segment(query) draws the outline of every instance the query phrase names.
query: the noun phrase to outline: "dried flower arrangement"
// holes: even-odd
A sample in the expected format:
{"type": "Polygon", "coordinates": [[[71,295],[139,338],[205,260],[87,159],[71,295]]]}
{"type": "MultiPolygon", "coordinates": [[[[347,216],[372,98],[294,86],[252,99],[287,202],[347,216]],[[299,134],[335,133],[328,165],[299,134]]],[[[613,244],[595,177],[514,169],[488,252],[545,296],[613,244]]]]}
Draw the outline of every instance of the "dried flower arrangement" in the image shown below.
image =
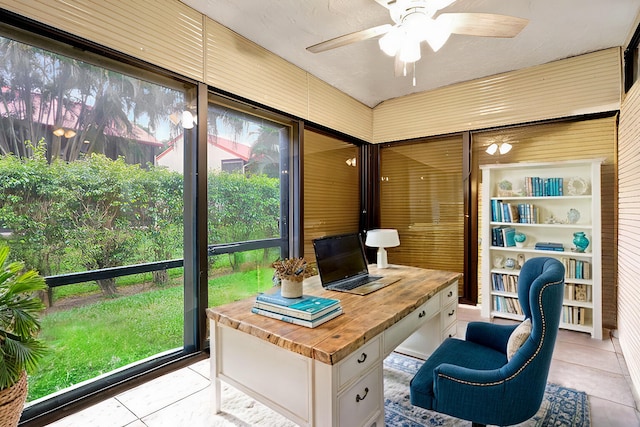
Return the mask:
{"type": "Polygon", "coordinates": [[[271,265],[275,270],[274,275],[281,280],[286,279],[296,282],[301,282],[306,278],[310,277],[316,274],[315,268],[308,264],[304,258],[284,258],[286,259],[276,261],[271,265]]]}

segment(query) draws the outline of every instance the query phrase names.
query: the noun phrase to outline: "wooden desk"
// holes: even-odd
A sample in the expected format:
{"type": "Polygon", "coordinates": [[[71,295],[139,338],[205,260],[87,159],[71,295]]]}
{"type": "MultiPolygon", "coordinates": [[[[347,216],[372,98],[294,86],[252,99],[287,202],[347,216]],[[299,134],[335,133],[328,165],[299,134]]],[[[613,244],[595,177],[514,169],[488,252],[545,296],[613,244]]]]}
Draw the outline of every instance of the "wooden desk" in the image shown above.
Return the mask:
{"type": "Polygon", "coordinates": [[[426,357],[455,327],[458,281],[460,273],[396,266],[380,271],[373,264],[369,272],[400,276],[399,282],[365,296],[323,290],[317,276],[304,282],[304,294],[340,299],[344,313],[336,318],[313,329],[295,325],[251,313],[254,297],[207,310],[211,336],[211,374],[214,412],[220,412],[221,379],[300,425],[307,426],[384,426],[383,359],[397,347],[412,355],[426,357]]]}

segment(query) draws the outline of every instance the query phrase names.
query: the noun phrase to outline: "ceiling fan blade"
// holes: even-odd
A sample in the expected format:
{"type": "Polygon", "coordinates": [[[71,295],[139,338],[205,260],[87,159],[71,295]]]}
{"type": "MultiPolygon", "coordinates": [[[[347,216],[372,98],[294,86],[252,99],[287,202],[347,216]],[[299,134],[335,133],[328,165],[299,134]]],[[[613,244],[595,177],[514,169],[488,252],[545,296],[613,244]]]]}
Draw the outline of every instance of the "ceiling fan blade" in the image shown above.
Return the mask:
{"type": "Polygon", "coordinates": [[[392,28],[392,24],[385,24],[378,26],[352,33],[341,36],[307,47],[307,50],[313,53],[317,53],[347,45],[353,43],[365,40],[387,33],[392,28]]]}
{"type": "Polygon", "coordinates": [[[396,0],[374,0],[375,2],[388,9],[393,6],[396,2],[396,0]]]}
{"type": "Polygon", "coordinates": [[[509,38],[514,37],[529,23],[528,19],[504,15],[481,13],[443,13],[436,18],[437,21],[442,22],[450,28],[451,33],[476,36],[509,38]]]}

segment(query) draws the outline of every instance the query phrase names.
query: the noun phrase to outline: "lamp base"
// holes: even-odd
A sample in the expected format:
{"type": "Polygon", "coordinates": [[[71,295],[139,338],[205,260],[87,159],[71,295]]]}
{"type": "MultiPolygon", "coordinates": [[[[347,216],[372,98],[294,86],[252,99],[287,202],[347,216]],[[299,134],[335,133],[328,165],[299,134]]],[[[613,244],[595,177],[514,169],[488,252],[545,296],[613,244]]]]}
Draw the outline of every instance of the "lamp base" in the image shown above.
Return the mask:
{"type": "Polygon", "coordinates": [[[387,260],[387,252],[385,248],[381,247],[380,247],[377,253],[377,267],[380,269],[384,269],[389,267],[387,260]]]}

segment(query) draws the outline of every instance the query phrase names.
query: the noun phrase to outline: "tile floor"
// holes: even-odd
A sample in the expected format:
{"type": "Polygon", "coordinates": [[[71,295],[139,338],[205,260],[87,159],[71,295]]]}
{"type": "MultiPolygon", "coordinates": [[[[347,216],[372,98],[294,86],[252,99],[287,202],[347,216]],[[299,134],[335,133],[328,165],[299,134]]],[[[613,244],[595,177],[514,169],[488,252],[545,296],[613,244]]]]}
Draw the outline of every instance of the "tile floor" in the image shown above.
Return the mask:
{"type": "MultiPolygon", "coordinates": [[[[53,423],[49,427],[120,427],[159,427],[170,426],[209,427],[209,360],[204,360],[146,383],[53,423]]],[[[598,341],[593,340],[585,334],[561,330],[556,344],[549,378],[550,382],[584,391],[588,394],[591,407],[592,427],[640,427],[640,417],[631,391],[629,377],[625,362],[615,338],[598,341]]],[[[480,310],[471,306],[460,306],[458,312],[458,334],[463,336],[467,321],[480,320],[480,310]]]]}

